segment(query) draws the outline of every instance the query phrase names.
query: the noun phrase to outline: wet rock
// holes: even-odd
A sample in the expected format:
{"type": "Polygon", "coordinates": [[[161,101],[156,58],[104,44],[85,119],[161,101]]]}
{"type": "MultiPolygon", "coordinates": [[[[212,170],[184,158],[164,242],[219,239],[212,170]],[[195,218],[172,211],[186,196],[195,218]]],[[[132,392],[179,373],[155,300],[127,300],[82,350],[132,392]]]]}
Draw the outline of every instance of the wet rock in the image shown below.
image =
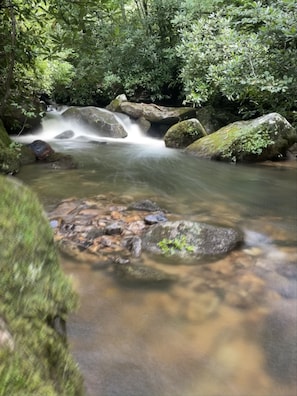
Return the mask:
{"type": "Polygon", "coordinates": [[[149,200],[142,200],[132,203],[128,208],[128,210],[136,210],[153,212],[156,211],[161,211],[160,207],[154,202],[153,202],[149,200]]]}
{"type": "Polygon", "coordinates": [[[144,220],[146,224],[150,225],[159,223],[160,222],[164,222],[168,220],[165,216],[164,213],[160,212],[155,214],[147,215],[144,220]]]}
{"type": "Polygon", "coordinates": [[[72,130],[68,130],[66,131],[65,131],[56,136],[55,139],[69,139],[73,137],[74,137],[74,132],[72,130]]]}
{"type": "Polygon", "coordinates": [[[56,152],[52,152],[45,159],[44,158],[43,165],[52,169],[59,169],[57,170],[64,169],[73,169],[77,168],[77,164],[71,155],[67,155],[67,154],[56,152]]]}
{"type": "Polygon", "coordinates": [[[118,222],[110,224],[105,227],[105,233],[108,235],[113,235],[117,234],[120,235],[123,231],[123,224],[122,224],[118,222]]]}
{"type": "Polygon", "coordinates": [[[142,242],[140,237],[134,236],[135,237],[128,238],[124,241],[124,245],[132,254],[132,256],[136,257],[140,257],[142,250],[142,242]]]}
{"type": "Polygon", "coordinates": [[[82,107],[69,107],[66,111],[62,113],[62,116],[66,118],[75,119],[80,122],[86,123],[96,130],[99,136],[109,137],[116,138],[123,138],[127,137],[127,133],[123,126],[117,118],[114,113],[110,112],[110,111],[92,106],[82,107]]]}
{"type": "Polygon", "coordinates": [[[152,226],[144,233],[143,240],[143,249],[153,253],[162,254],[173,254],[184,258],[193,256],[197,258],[214,255],[225,254],[239,246],[243,241],[243,235],[240,231],[230,228],[218,227],[203,223],[184,221],[176,221],[157,224],[152,226]]]}
{"type": "Polygon", "coordinates": [[[114,263],[114,273],[117,278],[122,281],[125,282],[152,284],[156,284],[170,283],[178,279],[175,275],[169,274],[160,270],[143,265],[139,264],[122,264],[114,263]]]}
{"type": "Polygon", "coordinates": [[[275,305],[274,309],[266,318],[262,333],[262,343],[266,357],[266,364],[268,372],[276,379],[281,382],[296,384],[297,387],[297,378],[296,374],[297,370],[297,338],[296,334],[297,324],[297,318],[296,314],[297,310],[297,301],[292,300],[285,302],[281,301],[275,305]]]}
{"type": "Polygon", "coordinates": [[[37,160],[43,160],[50,156],[50,155],[54,153],[54,151],[48,143],[44,141],[40,140],[36,140],[34,141],[28,145],[34,153],[37,160]]]}

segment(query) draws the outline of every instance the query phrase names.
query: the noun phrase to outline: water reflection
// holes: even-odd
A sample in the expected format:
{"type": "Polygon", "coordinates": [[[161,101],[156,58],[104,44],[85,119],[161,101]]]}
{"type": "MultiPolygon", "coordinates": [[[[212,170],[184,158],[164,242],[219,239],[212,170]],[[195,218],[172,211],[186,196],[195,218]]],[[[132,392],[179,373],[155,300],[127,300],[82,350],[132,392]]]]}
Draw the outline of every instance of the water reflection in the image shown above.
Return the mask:
{"type": "Polygon", "coordinates": [[[82,197],[105,194],[111,202],[125,196],[135,200],[147,198],[155,201],[167,210],[193,220],[239,227],[245,231],[245,246],[218,261],[201,263],[197,265],[169,265],[149,256],[143,258],[144,263],[179,276],[178,282],[164,289],[134,288],[119,284],[108,269],[100,270],[83,262],[78,263],[62,257],[64,270],[73,277],[75,286],[81,297],[81,308],[68,324],[69,339],[71,347],[85,377],[88,396],[296,396],[297,324],[297,286],[296,171],[263,168],[254,166],[235,166],[200,160],[175,150],[166,149],[160,141],[153,145],[135,144],[110,141],[103,145],[76,139],[65,142],[51,141],[55,148],[73,155],[79,163],[79,169],[67,171],[47,169],[37,165],[25,167],[19,176],[37,192],[48,210],[61,199],[72,196],[82,197]]]}

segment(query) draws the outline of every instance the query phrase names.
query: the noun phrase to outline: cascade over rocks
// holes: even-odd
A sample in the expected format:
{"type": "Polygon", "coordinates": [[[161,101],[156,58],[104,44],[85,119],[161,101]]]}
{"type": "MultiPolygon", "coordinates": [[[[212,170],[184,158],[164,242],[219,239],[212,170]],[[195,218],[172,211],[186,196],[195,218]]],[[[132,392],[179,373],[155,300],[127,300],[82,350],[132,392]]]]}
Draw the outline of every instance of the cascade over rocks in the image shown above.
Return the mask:
{"type": "Polygon", "coordinates": [[[255,119],[247,121],[239,121],[228,125],[213,133],[194,142],[186,148],[186,152],[204,158],[227,161],[238,162],[249,162],[282,159],[286,157],[286,152],[297,140],[297,135],[296,131],[288,121],[278,113],[271,113],[255,119]]]}
{"type": "Polygon", "coordinates": [[[76,120],[80,122],[86,123],[96,130],[99,136],[105,137],[116,138],[123,138],[127,137],[127,133],[123,126],[117,118],[116,115],[109,111],[104,109],[91,106],[85,107],[73,107],[75,106],[69,108],[61,114],[66,118],[71,118],[76,120]]]}

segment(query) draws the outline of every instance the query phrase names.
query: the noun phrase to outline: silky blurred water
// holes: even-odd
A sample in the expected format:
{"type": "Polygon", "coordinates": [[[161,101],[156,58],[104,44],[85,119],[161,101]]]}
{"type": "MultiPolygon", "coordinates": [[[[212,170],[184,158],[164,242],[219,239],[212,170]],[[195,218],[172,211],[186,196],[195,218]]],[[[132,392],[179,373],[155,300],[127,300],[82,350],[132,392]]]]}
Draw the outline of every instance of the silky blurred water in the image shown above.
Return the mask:
{"type": "Polygon", "coordinates": [[[126,196],[131,200],[150,199],[166,210],[188,219],[241,228],[245,235],[244,247],[217,261],[188,266],[181,262],[173,265],[165,264],[152,257],[142,258],[146,264],[177,275],[180,279],[169,288],[130,287],[117,282],[109,271],[94,269],[88,263],[62,258],[63,269],[72,277],[81,301],[81,307],[68,323],[69,344],[84,376],[86,392],[90,396],[296,396],[297,331],[297,170],[259,165],[233,165],[198,159],[176,150],[165,148],[163,141],[144,136],[135,123],[124,117],[123,122],[128,129],[128,138],[119,140],[102,138],[88,127],[64,120],[55,112],[44,123],[43,128],[30,135],[14,138],[23,142],[41,139],[48,141],[54,149],[73,155],[79,168],[70,170],[57,170],[37,164],[24,167],[18,176],[38,194],[46,209],[51,209],[62,199],[70,197],[87,197],[103,194],[112,202],[124,201],[126,196]],[[75,131],[71,139],[54,138],[65,130],[75,131]]]}

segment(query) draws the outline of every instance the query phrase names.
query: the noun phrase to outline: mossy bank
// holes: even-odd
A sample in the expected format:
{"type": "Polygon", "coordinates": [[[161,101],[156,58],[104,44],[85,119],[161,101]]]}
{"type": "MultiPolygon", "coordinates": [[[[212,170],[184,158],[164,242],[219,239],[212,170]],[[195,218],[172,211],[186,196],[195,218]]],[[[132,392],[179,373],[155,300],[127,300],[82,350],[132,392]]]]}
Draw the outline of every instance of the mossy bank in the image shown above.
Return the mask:
{"type": "Polygon", "coordinates": [[[34,194],[26,187],[12,178],[0,176],[0,262],[1,272],[0,285],[1,289],[0,300],[0,396],[70,396],[75,395],[79,396],[83,394],[82,378],[76,364],[70,355],[66,339],[65,324],[68,314],[76,308],[78,301],[70,281],[61,270],[55,248],[51,229],[40,205],[34,194]]]}

